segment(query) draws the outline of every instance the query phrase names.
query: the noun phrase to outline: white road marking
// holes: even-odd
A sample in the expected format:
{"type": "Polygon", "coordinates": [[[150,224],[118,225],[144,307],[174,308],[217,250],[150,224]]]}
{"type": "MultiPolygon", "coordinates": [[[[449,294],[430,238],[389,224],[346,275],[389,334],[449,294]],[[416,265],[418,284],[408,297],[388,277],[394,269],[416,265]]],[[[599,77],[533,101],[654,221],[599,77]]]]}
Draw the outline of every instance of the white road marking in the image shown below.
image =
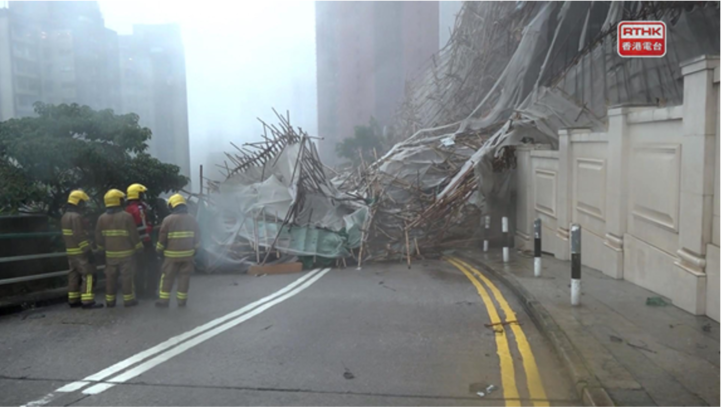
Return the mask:
{"type": "Polygon", "coordinates": [[[91,395],[95,395],[115,386],[117,384],[123,383],[184,352],[248,320],[274,306],[296,295],[310,286],[327,273],[331,269],[325,269],[301,286],[285,295],[267,303],[244,315],[238,318],[206,332],[200,335],[129,370],[111,379],[104,383],[98,384],[83,391],[83,394],[91,395]]]}
{"type": "Polygon", "coordinates": [[[165,351],[183,342],[215,327],[227,321],[240,316],[254,309],[287,293],[313,277],[321,273],[326,274],[330,269],[321,270],[315,269],[295,281],[282,289],[270,295],[258,300],[239,309],[195,328],[192,330],[171,338],[155,346],[130,357],[88,377],[78,381],[70,383],[48,394],[42,398],[28,403],[22,407],[30,407],[41,406],[49,403],[61,393],[70,393],[81,389],[88,385],[105,379],[152,356],[165,351]]]}
{"type": "Polygon", "coordinates": [[[42,398],[24,405],[23,407],[30,407],[41,406],[50,403],[54,398],[56,394],[56,393],[53,392],[48,394],[42,398]]]}

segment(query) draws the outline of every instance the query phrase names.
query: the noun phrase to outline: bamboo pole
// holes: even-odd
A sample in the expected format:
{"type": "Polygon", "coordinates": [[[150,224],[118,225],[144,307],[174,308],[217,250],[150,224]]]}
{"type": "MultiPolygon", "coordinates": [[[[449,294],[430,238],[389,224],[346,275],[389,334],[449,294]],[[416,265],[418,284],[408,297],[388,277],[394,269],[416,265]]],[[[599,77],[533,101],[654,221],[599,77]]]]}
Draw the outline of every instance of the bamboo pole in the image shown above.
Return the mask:
{"type": "Polygon", "coordinates": [[[254,226],[253,233],[254,237],[255,247],[256,256],[257,264],[260,264],[260,252],[258,234],[258,228],[256,215],[255,214],[253,220],[254,226]]]}
{"type": "Polygon", "coordinates": [[[410,246],[408,232],[408,228],[404,228],[406,244],[407,263],[409,270],[411,267],[411,263],[410,246]]]}

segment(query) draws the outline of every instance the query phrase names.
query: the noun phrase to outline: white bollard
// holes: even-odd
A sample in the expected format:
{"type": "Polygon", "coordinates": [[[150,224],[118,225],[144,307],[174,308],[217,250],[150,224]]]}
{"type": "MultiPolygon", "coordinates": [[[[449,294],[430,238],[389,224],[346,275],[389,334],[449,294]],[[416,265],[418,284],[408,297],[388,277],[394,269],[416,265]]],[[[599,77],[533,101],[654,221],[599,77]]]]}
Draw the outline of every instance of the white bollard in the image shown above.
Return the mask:
{"type": "Polygon", "coordinates": [[[540,277],[541,273],[541,219],[536,219],[533,224],[534,234],[534,277],[540,277]]]}
{"type": "Polygon", "coordinates": [[[581,230],[579,224],[573,224],[571,228],[571,267],[572,265],[571,274],[571,302],[572,306],[579,306],[581,303],[581,230]]]}
{"type": "Polygon", "coordinates": [[[485,228],[484,235],[483,248],[483,252],[488,252],[489,247],[489,243],[488,239],[490,227],[490,216],[486,215],[488,216],[485,216],[485,228]]]}
{"type": "Polygon", "coordinates": [[[502,228],[504,244],[503,251],[503,262],[506,263],[509,261],[509,248],[507,247],[508,243],[508,218],[503,216],[502,221],[502,228]]]}

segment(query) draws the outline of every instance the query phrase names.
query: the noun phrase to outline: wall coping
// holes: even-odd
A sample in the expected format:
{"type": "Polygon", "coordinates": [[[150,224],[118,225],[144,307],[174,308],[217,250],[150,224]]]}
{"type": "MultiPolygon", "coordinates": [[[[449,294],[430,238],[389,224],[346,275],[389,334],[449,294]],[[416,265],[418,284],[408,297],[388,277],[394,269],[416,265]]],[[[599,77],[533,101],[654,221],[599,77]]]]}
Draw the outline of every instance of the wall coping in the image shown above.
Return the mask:
{"type": "Polygon", "coordinates": [[[684,61],[680,64],[682,75],[684,76],[688,75],[704,70],[715,69],[713,68],[719,67],[719,55],[702,55],[697,57],[684,61]]]}
{"type": "Polygon", "coordinates": [[[557,150],[535,150],[531,152],[531,157],[549,158],[558,159],[559,157],[559,151],[557,150]]]}
{"type": "Polygon", "coordinates": [[[652,109],[647,109],[633,112],[628,114],[627,119],[628,124],[629,123],[665,122],[663,121],[682,120],[683,118],[683,106],[681,105],[668,107],[652,109]]]}
{"type": "Polygon", "coordinates": [[[657,105],[645,104],[626,104],[622,105],[618,105],[612,106],[608,109],[608,117],[626,115],[633,113],[651,109],[654,109],[658,107],[657,105]]]}
{"type": "Polygon", "coordinates": [[[588,142],[586,143],[608,142],[609,138],[608,133],[593,133],[589,133],[577,134],[573,134],[570,139],[574,143],[583,143],[588,142]]]}
{"type": "Polygon", "coordinates": [[[559,130],[558,133],[559,136],[569,136],[577,134],[586,134],[591,132],[592,130],[589,128],[581,127],[577,128],[571,127],[569,128],[564,128],[559,130]]]}
{"type": "Polygon", "coordinates": [[[516,146],[516,150],[528,151],[547,150],[551,150],[551,145],[549,144],[523,144],[521,145],[516,146]]]}

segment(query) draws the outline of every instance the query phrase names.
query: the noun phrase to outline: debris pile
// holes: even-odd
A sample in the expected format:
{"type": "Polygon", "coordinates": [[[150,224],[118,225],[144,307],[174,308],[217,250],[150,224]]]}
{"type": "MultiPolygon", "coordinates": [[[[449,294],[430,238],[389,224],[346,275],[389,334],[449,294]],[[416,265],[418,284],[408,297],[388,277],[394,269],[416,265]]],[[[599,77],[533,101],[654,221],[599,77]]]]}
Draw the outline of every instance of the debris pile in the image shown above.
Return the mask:
{"type": "Polygon", "coordinates": [[[359,255],[356,259],[360,267],[361,261],[402,260],[410,262],[412,257],[437,257],[445,248],[473,241],[479,220],[480,213],[473,196],[477,188],[474,177],[468,177],[463,181],[464,185],[456,189],[455,193],[442,200],[436,199],[439,192],[445,189],[452,178],[489,137],[489,132],[470,131],[457,134],[438,134],[416,140],[412,138],[396,145],[386,154],[370,165],[361,164],[360,176],[350,171],[339,175],[332,180],[334,184],[351,195],[363,197],[371,205],[370,213],[362,229],[363,237],[359,255]]]}
{"type": "Polygon", "coordinates": [[[333,178],[320,160],[311,136],[291,126],[289,118],[278,115],[279,125],[263,124],[263,141],[238,147],[222,168],[225,181],[210,183],[213,194],[200,201],[199,218],[206,217],[206,248],[213,252],[216,267],[260,264],[300,256],[307,264],[321,262],[344,264],[349,257],[359,266],[369,260],[403,260],[410,264],[413,257],[435,257],[447,249],[479,241],[480,217],[494,212],[511,216],[512,170],[516,166],[515,147],[527,143],[547,144],[556,149],[559,129],[579,127],[605,132],[608,106],[623,104],[679,104],[682,100],[680,62],[700,55],[719,53],[719,2],[465,2],[450,40],[417,80],[407,84],[405,100],[397,113],[393,133],[402,139],[372,163],[361,162],[360,168],[333,171],[333,178]],[[668,30],[667,57],[658,59],[618,59],[613,38],[617,21],[645,19],[665,20],[668,30]]]}
{"type": "Polygon", "coordinates": [[[221,182],[208,180],[212,194],[202,197],[198,211],[199,224],[203,225],[204,246],[210,255],[206,269],[210,272],[228,267],[245,272],[251,265],[290,261],[295,256],[308,265],[315,263],[333,264],[333,260],[349,257],[352,249],[360,246],[361,226],[369,209],[359,199],[340,192],[330,183],[311,137],[301,129],[294,129],[288,116],[284,117],[276,113],[279,120],[278,125],[263,123],[263,141],[235,146],[235,153],[226,153],[227,160],[221,168],[225,180],[221,182]]]}

